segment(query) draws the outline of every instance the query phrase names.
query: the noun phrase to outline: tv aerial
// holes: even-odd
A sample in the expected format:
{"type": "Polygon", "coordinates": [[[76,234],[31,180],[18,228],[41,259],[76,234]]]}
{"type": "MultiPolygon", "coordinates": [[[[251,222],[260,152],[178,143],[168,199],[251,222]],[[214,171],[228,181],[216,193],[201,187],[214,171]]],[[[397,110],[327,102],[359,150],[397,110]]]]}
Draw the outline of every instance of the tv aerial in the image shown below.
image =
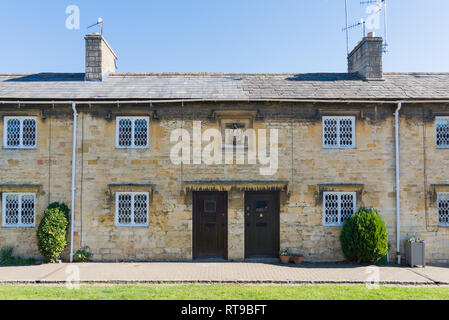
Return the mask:
{"type": "Polygon", "coordinates": [[[100,16],[97,21],[98,22],[86,28],[89,29],[97,26],[101,27],[100,28],[101,35],[103,35],[103,20],[100,16]]]}
{"type": "MultiPolygon", "coordinates": [[[[386,53],[388,45],[387,38],[388,25],[387,16],[387,0],[363,0],[365,1],[360,1],[360,5],[377,5],[378,9],[370,14],[377,14],[381,11],[383,11],[384,33],[384,42],[382,45],[383,52],[386,53]]],[[[363,37],[367,36],[366,35],[366,20],[362,19],[358,22],[351,25],[349,25],[348,18],[348,0],[345,0],[345,9],[346,27],[341,30],[346,32],[346,37],[347,53],[349,56],[349,30],[362,26],[363,32],[363,37]]]]}
{"type": "Polygon", "coordinates": [[[362,5],[377,5],[378,9],[373,13],[375,14],[379,13],[381,10],[383,13],[384,33],[383,53],[387,53],[389,51],[387,50],[388,44],[387,38],[388,34],[388,30],[387,9],[387,0],[366,0],[364,1],[360,1],[361,6],[362,5]]]}
{"type": "Polygon", "coordinates": [[[347,27],[342,29],[342,31],[347,31],[351,29],[358,28],[356,27],[362,26],[363,32],[363,37],[367,36],[366,35],[366,22],[363,18],[358,22],[348,26],[347,27]]]}

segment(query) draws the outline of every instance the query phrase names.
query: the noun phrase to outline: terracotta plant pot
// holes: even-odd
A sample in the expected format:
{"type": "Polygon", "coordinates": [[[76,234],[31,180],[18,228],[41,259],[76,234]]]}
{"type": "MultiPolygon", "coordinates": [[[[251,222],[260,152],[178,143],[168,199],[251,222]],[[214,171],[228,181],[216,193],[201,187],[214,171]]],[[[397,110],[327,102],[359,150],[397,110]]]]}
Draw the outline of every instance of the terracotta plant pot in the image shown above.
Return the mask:
{"type": "Polygon", "coordinates": [[[281,263],[284,264],[288,264],[290,260],[290,256],[280,256],[281,263]]]}
{"type": "Polygon", "coordinates": [[[304,256],[294,256],[294,260],[293,258],[295,264],[298,265],[302,263],[303,257],[304,256]]]}

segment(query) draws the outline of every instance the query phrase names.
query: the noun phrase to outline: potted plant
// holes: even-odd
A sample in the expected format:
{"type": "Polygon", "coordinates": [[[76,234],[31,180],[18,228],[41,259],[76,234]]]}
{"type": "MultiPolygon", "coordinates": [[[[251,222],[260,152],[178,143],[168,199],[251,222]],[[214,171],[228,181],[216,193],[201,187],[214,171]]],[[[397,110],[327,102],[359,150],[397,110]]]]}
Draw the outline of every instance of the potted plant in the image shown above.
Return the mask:
{"type": "Polygon", "coordinates": [[[293,260],[296,265],[300,265],[302,263],[303,257],[301,254],[297,254],[299,255],[294,255],[293,260]]]}
{"type": "Polygon", "coordinates": [[[425,267],[425,241],[417,237],[412,237],[407,240],[406,245],[406,258],[407,264],[413,267],[417,266],[421,266],[425,267]]]}
{"type": "Polygon", "coordinates": [[[280,251],[280,259],[282,264],[288,264],[290,261],[290,257],[291,255],[288,249],[286,248],[285,248],[280,251]]]}

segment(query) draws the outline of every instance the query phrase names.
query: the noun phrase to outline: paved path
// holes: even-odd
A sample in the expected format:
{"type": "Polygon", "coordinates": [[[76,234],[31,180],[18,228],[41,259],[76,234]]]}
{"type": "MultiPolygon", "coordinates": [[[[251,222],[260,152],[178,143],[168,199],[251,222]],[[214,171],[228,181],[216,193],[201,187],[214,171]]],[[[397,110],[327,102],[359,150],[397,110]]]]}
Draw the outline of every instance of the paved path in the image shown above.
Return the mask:
{"type": "Polygon", "coordinates": [[[304,264],[300,266],[290,265],[286,266],[273,263],[234,263],[230,262],[222,263],[213,262],[209,263],[174,263],[99,263],[77,264],[56,264],[19,267],[0,267],[0,284],[15,283],[64,283],[69,279],[74,279],[78,272],[81,283],[131,282],[140,283],[268,283],[291,284],[319,284],[324,283],[333,284],[363,284],[379,275],[380,283],[387,284],[410,285],[449,285],[449,267],[442,267],[410,268],[390,266],[374,267],[342,265],[312,264],[304,264]]]}

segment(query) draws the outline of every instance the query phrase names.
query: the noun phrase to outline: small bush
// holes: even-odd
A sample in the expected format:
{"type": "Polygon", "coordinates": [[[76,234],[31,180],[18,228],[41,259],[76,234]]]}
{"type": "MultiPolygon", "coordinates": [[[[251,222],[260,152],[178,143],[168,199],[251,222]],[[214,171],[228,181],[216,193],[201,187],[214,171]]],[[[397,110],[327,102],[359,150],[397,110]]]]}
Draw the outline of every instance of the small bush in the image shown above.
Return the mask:
{"type": "Polygon", "coordinates": [[[12,264],[10,263],[13,259],[12,254],[13,252],[13,248],[9,247],[8,247],[0,250],[0,264],[4,265],[8,264],[12,264]]]}
{"type": "Polygon", "coordinates": [[[67,232],[68,222],[66,215],[61,209],[57,208],[46,209],[37,231],[38,247],[39,250],[46,260],[53,263],[57,261],[62,253],[67,243],[66,236],[67,232]]]}
{"type": "Polygon", "coordinates": [[[350,261],[369,263],[377,263],[388,254],[388,236],[385,224],[379,215],[374,209],[360,208],[357,214],[345,220],[340,237],[341,245],[345,258],[350,261]]]}
{"type": "Polygon", "coordinates": [[[83,263],[87,262],[91,255],[91,253],[86,250],[82,249],[80,249],[74,254],[73,258],[75,262],[79,262],[83,263]]]}
{"type": "Polygon", "coordinates": [[[7,247],[9,248],[4,248],[0,250],[0,265],[31,265],[36,263],[36,262],[34,258],[27,258],[27,259],[20,257],[14,257],[13,254],[13,248],[7,247]]]}

